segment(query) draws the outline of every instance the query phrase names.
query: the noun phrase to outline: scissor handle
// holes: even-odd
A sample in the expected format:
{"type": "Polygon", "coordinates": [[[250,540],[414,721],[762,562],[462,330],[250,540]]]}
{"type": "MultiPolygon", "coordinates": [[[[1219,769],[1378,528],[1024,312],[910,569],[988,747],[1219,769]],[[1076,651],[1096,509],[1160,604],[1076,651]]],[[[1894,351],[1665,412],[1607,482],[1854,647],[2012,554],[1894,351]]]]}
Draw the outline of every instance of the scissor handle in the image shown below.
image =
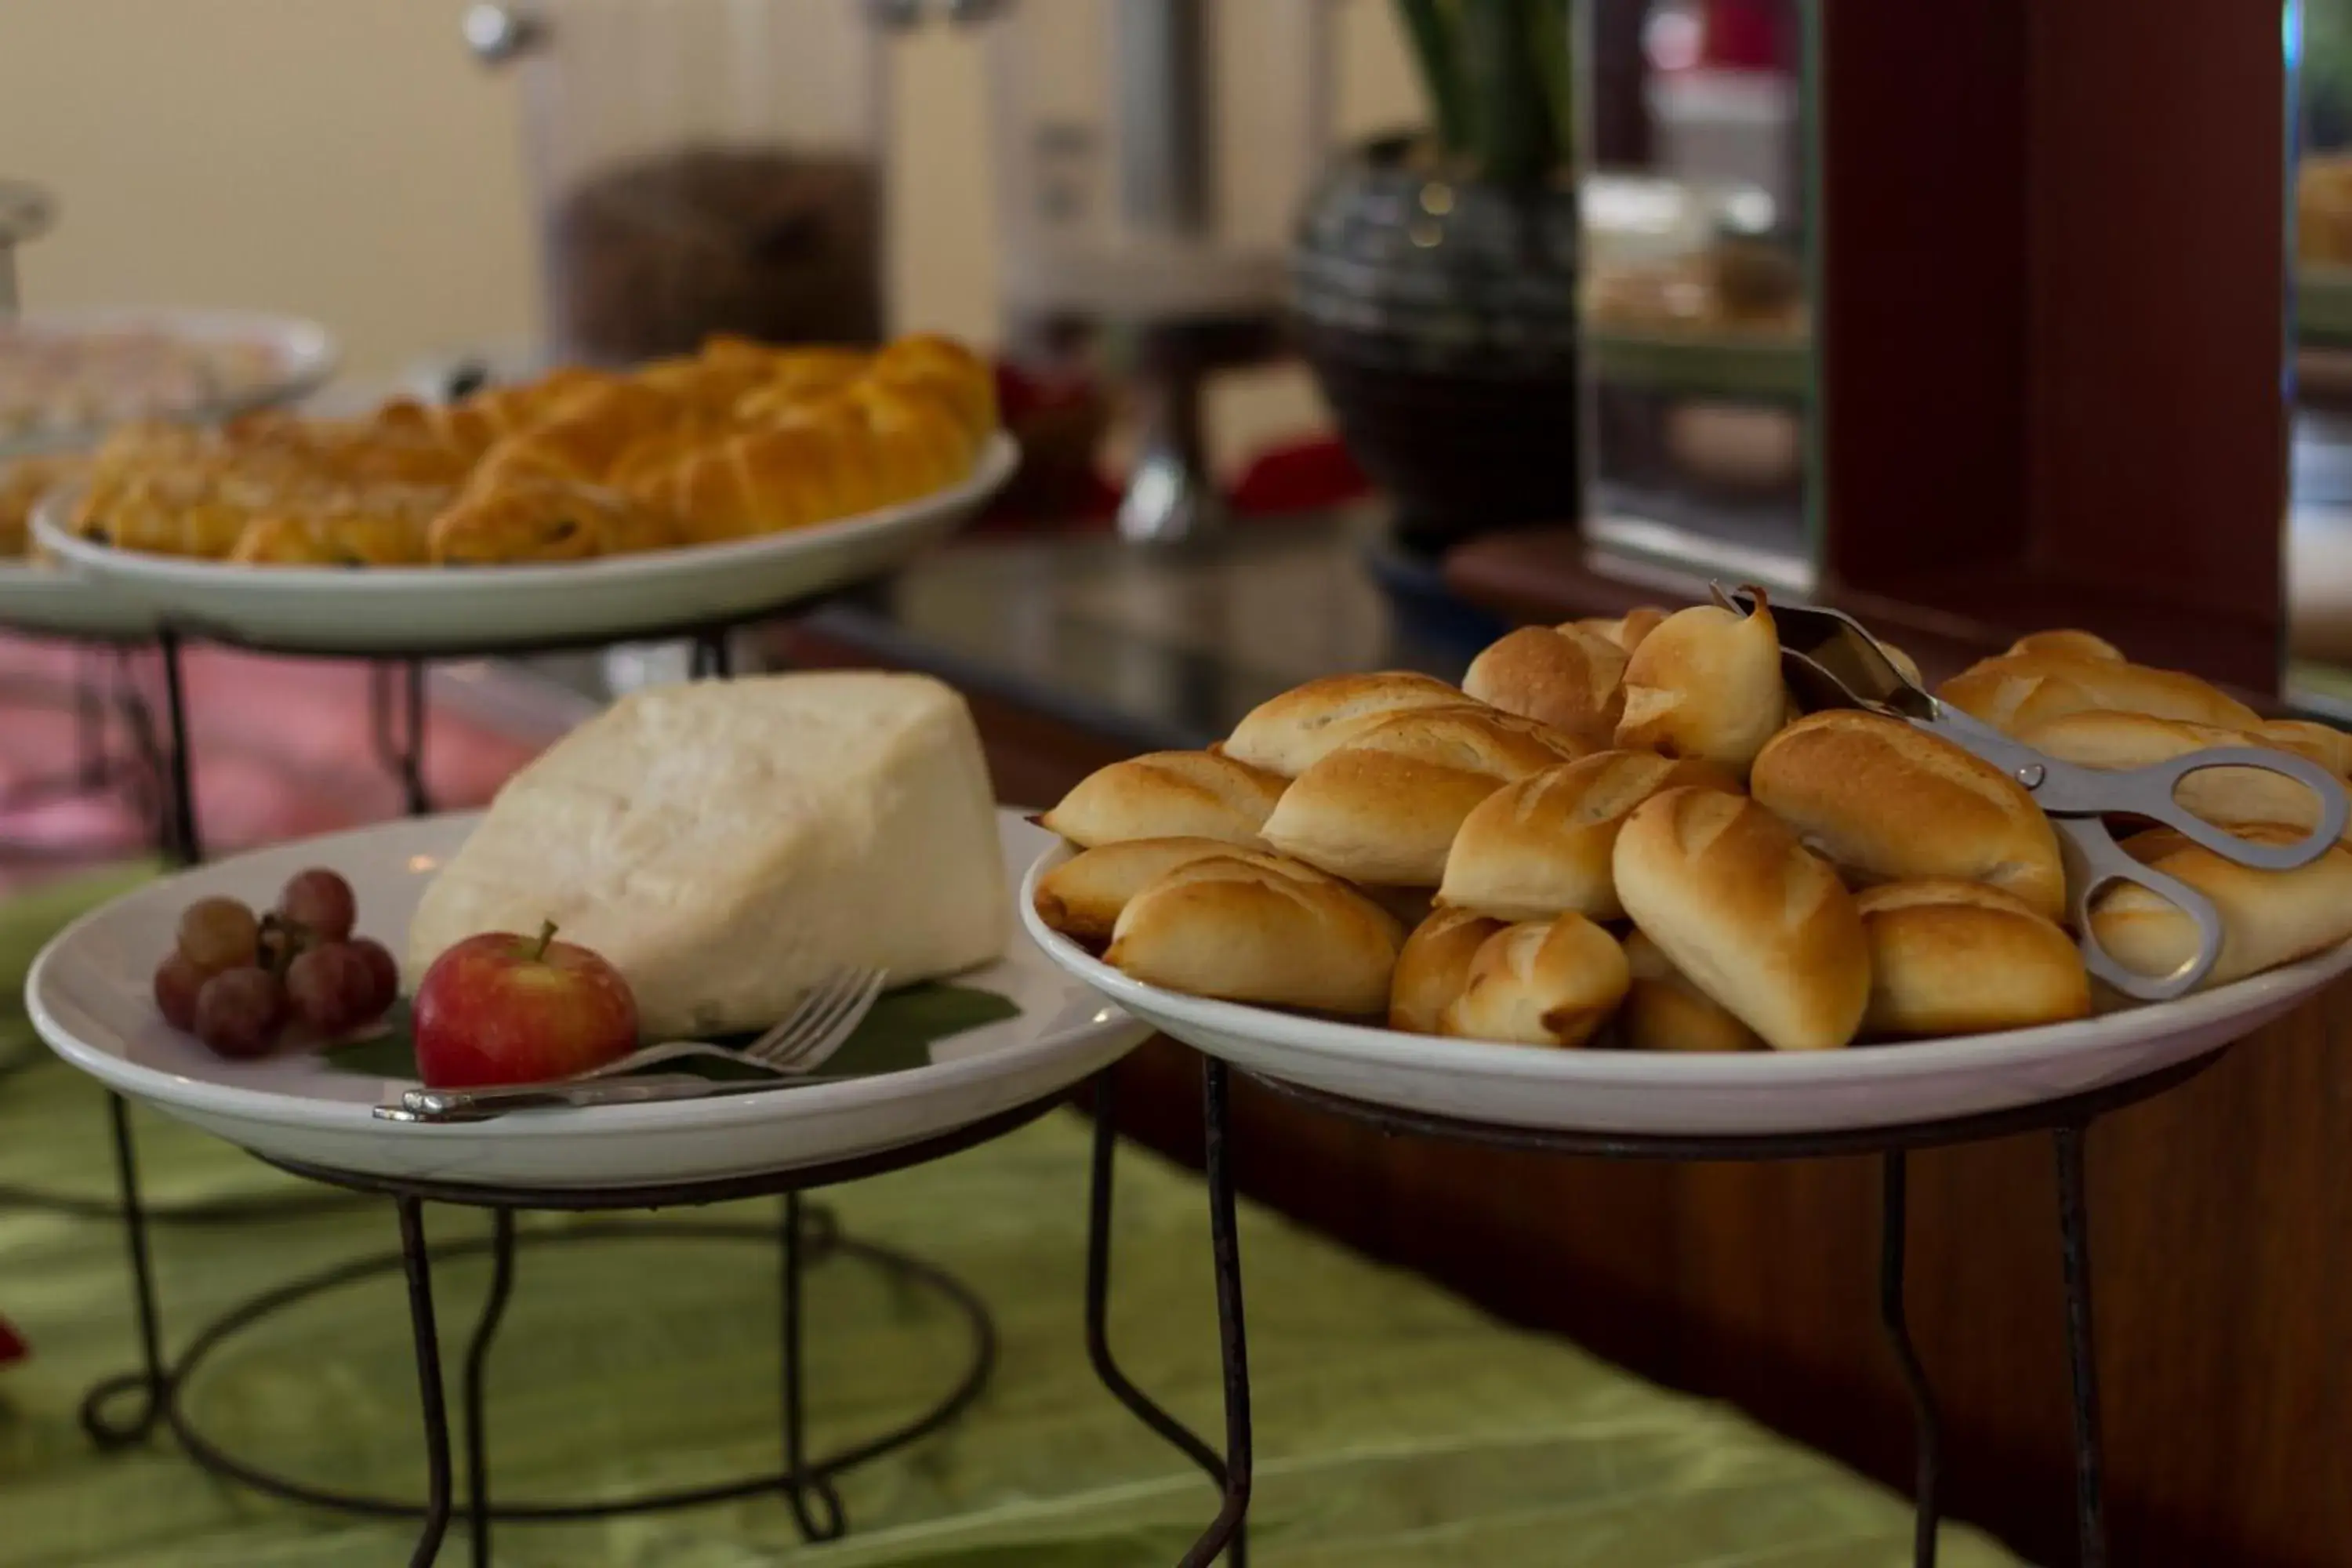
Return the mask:
{"type": "Polygon", "coordinates": [[[2137,768],[2112,771],[2071,769],[2063,782],[2055,774],[2033,795],[2051,815],[2081,815],[2091,812],[2127,814],[2154,819],[2226,859],[2257,869],[2289,870],[2312,863],[2342,837],[2352,811],[2342,780],[2311,760],[2291,753],[2251,746],[2206,749],[2137,768]],[[2176,794],[2182,780],[2196,773],[2223,767],[2247,767],[2283,775],[2311,790],[2318,805],[2318,820],[2305,837],[2287,845],[2260,843],[2201,818],[2180,804],[2176,794]]]}
{"type": "Polygon", "coordinates": [[[2220,913],[2205,895],[2179,879],[2134,859],[2117,845],[2099,817],[2053,817],[2065,865],[2074,925],[2087,973],[2121,993],[2141,1001],[2158,1002],[2178,998],[2195,989],[2210,974],[2221,953],[2225,933],[2220,913]],[[2198,928],[2199,951],[2168,975],[2151,975],[2121,963],[2099,940],[2091,919],[2092,901],[2104,889],[2121,881],[2138,885],[2182,910],[2198,928]]]}

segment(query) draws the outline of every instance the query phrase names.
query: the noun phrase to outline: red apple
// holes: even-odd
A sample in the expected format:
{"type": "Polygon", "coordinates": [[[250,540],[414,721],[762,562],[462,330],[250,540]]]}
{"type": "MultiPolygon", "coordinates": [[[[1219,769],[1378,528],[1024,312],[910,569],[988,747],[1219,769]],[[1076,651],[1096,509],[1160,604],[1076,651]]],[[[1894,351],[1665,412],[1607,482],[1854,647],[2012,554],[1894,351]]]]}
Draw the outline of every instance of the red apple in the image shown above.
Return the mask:
{"type": "Polygon", "coordinates": [[[417,989],[413,1010],[415,1057],[424,1083],[433,1088],[463,1088],[558,1079],[593,1069],[625,1055],[637,1045],[637,1010],[627,983],[611,963],[585,947],[552,941],[556,927],[551,921],[535,938],[502,932],[475,935],[447,949],[433,963],[417,989]]]}

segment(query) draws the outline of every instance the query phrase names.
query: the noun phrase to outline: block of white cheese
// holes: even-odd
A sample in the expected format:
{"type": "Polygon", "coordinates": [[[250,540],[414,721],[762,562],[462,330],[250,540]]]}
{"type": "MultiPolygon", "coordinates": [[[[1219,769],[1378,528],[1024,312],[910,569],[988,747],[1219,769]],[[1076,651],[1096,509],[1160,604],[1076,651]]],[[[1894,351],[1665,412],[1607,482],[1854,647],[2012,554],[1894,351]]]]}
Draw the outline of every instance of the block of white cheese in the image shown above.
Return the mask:
{"type": "Polygon", "coordinates": [[[824,973],[840,964],[883,967],[892,986],[958,972],[1002,957],[1009,935],[1010,906],[989,777],[969,709],[952,689],[926,677],[853,671],[667,685],[629,697],[567,736],[506,784],[479,826],[428,885],[410,927],[406,962],[411,984],[450,944],[482,931],[536,932],[543,921],[613,963],[631,984],[646,1038],[694,1037],[772,1025],[824,973]]]}

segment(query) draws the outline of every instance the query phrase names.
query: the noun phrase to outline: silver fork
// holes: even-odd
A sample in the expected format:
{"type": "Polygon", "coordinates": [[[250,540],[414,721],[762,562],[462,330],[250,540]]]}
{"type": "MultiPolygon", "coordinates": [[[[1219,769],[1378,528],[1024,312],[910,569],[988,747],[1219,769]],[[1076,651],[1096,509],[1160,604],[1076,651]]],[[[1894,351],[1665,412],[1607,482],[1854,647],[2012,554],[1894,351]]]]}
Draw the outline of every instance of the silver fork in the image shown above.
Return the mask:
{"type": "MultiPolygon", "coordinates": [[[[605,1066],[557,1082],[572,1085],[617,1077],[652,1065],[686,1058],[706,1058],[749,1064],[782,1078],[811,1074],[839,1050],[870,1011],[887,979],[879,969],[846,967],[825,973],[785,1018],[739,1050],[699,1041],[668,1041],[643,1047],[605,1066]]],[[[486,1105],[502,1098],[538,1099],[553,1086],[541,1083],[485,1088],[468,1094],[468,1104],[486,1105]]],[[[404,1090],[401,1105],[413,1112],[428,1109],[427,1098],[439,1092],[421,1088],[404,1090]]]]}

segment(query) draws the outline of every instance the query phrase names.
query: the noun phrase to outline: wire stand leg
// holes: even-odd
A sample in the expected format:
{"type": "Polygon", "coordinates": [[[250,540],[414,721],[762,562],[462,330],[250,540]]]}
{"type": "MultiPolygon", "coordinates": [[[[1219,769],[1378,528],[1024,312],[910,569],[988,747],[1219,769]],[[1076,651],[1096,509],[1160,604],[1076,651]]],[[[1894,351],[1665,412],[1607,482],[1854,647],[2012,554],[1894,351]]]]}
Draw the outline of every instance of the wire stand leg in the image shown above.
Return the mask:
{"type": "Polygon", "coordinates": [[[405,1196],[395,1199],[411,1312],[427,1455],[427,1498],[423,1529],[410,1557],[410,1568],[430,1568],[437,1557],[452,1516],[451,1440],[445,1398],[430,1275],[430,1258],[424,1228],[421,1200],[405,1196]]]}
{"type": "Polygon", "coordinates": [[[99,673],[97,656],[85,650],[75,656],[74,702],[77,765],[75,778],[79,788],[88,793],[105,787],[112,772],[107,748],[108,732],[105,700],[99,689],[102,676],[99,673]]]}
{"type": "Polygon", "coordinates": [[[400,782],[404,813],[412,816],[428,816],[434,809],[423,775],[425,723],[425,662],[412,659],[396,666],[380,663],[371,667],[371,713],[378,759],[400,782]],[[402,720],[394,723],[393,692],[396,667],[402,685],[402,720]]]}
{"type": "Polygon", "coordinates": [[[1937,1558],[1941,1470],[1940,1423],[1933,1389],[1909,1332],[1906,1313],[1905,1285],[1907,1224],[1907,1172],[1906,1152],[1894,1149],[1883,1157],[1881,1229],[1880,1312],[1882,1326],[1909,1394],[1914,1411],[1916,1456],[1914,1568],[1934,1568],[1937,1558]]]}
{"type": "Polygon", "coordinates": [[[193,768],[181,647],[176,634],[167,631],[159,635],[158,643],[163,670],[169,732],[168,759],[169,775],[165,791],[169,821],[168,858],[184,867],[200,864],[205,856],[194,803],[193,768]]]}
{"type": "Polygon", "coordinates": [[[803,1298],[803,1230],[802,1196],[795,1192],[785,1194],[782,1209],[782,1407],[786,1473],[782,1482],[786,1499],[803,1537],[812,1542],[837,1540],[848,1530],[845,1509],[827,1474],[813,1467],[806,1452],[803,1402],[805,1370],[803,1298]]]}
{"type": "Polygon", "coordinates": [[[1250,1396],[1234,1181],[1230,1152],[1229,1068],[1221,1059],[1203,1057],[1206,1173],[1220,1326],[1226,1423],[1224,1502],[1216,1520],[1180,1561],[1179,1568],[1206,1568],[1241,1537],[1250,1500],[1253,1467],[1250,1396]]]}
{"type": "MultiPolygon", "coordinates": [[[[1108,1343],[1108,1319],[1113,1219],[1114,1168],[1116,1146],[1114,1071],[1107,1068],[1095,1079],[1094,1098],[1095,1131],[1091,1172],[1086,1290],[1086,1335],[1088,1358],[1100,1381],[1129,1411],[1202,1468],[1222,1493],[1226,1488],[1227,1471],[1223,1458],[1133,1383],[1118,1363],[1108,1343]]],[[[1246,1568],[1246,1531],[1237,1528],[1231,1549],[1233,1568],[1246,1568]]]]}
{"type": "Polygon", "coordinates": [[[158,1301],[154,1285],[145,1213],[142,1201],[127,1102],[110,1090],[108,1096],[120,1196],[131,1263],[134,1302],[142,1360],[141,1369],[105,1380],[91,1389],[82,1403],[79,1417],[86,1434],[99,1449],[110,1450],[142,1441],[156,1427],[170,1396],[172,1373],[163,1361],[158,1301]],[[143,1396],[135,1415],[126,1422],[110,1421],[103,1408],[119,1392],[138,1389],[143,1396]]]}
{"type": "Polygon", "coordinates": [[[472,1561],[476,1568],[488,1568],[491,1556],[491,1513],[487,1439],[486,1402],[487,1366],[491,1345],[500,1326],[511,1293],[515,1258],[515,1217],[512,1209],[493,1209],[492,1274],[488,1294],[467,1352],[462,1397],[467,1445],[467,1490],[472,1561]]]}
{"type": "Polygon", "coordinates": [[[2105,1568],[2107,1559],[2103,1496],[2103,1454],[2090,1269],[2084,1153],[2088,1125],[2084,1123],[2058,1128],[2054,1134],[2074,1453],[2078,1555],[2082,1568],[2105,1568]]]}

